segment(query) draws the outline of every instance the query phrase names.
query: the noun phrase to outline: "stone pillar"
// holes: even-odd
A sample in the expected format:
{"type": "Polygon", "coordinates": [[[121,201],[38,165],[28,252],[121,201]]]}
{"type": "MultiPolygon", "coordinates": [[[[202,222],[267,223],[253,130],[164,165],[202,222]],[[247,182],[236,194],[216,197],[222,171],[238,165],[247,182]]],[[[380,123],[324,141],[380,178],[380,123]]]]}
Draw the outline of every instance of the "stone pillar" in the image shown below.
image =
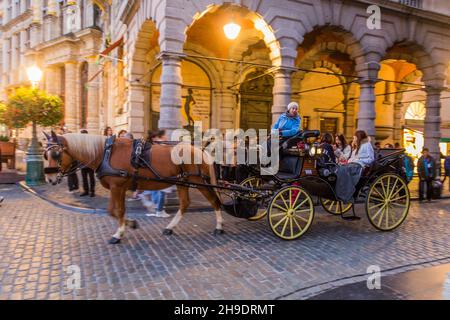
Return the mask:
{"type": "Polygon", "coordinates": [[[180,108],[181,108],[182,98],[181,99],[182,91],[181,60],[181,57],[164,54],[161,55],[162,65],[161,84],[160,107],[160,118],[157,126],[161,129],[166,129],[169,139],[173,130],[181,128],[182,124],[180,108]]]}
{"type": "Polygon", "coordinates": [[[218,121],[220,130],[225,130],[231,128],[235,129],[235,123],[236,117],[235,113],[236,107],[236,96],[232,88],[228,88],[233,84],[234,75],[234,70],[229,69],[224,71],[223,78],[223,89],[220,93],[222,102],[219,106],[219,117],[218,121]]]}
{"type": "MultiPolygon", "coordinates": [[[[99,92],[101,87],[99,83],[100,83],[101,76],[97,74],[97,77],[92,80],[92,84],[87,83],[88,87],[87,94],[87,130],[91,133],[99,133],[99,92]]],[[[96,57],[92,56],[87,58],[88,62],[88,80],[92,79],[97,73],[100,67],[96,63],[96,57]]]]}
{"type": "Polygon", "coordinates": [[[65,63],[65,124],[68,129],[73,132],[76,132],[77,128],[77,109],[78,111],[77,96],[78,91],[77,88],[77,63],[74,61],[70,61],[65,63]]]}
{"type": "Polygon", "coordinates": [[[441,136],[440,130],[441,120],[440,114],[441,104],[441,93],[444,88],[436,87],[428,87],[426,90],[427,94],[426,103],[426,112],[424,126],[424,147],[428,148],[432,157],[435,159],[438,167],[440,166],[440,153],[439,144],[441,136]]]}
{"type": "Polygon", "coordinates": [[[59,70],[57,67],[53,67],[51,66],[46,68],[44,73],[45,77],[44,82],[45,80],[45,89],[48,93],[53,94],[58,94],[59,92],[58,88],[59,70]]]}
{"type": "Polygon", "coordinates": [[[375,81],[367,79],[360,82],[359,112],[358,113],[358,124],[357,129],[365,131],[370,138],[371,136],[373,143],[375,136],[376,132],[375,127],[375,119],[376,115],[375,108],[375,101],[376,99],[374,91],[375,85],[375,81]]]}
{"type": "Polygon", "coordinates": [[[402,115],[403,103],[402,105],[401,99],[402,95],[400,93],[400,100],[395,99],[397,100],[394,104],[394,143],[398,143],[402,146],[403,145],[403,141],[402,136],[403,138],[402,122],[401,124],[402,115]]]}
{"type": "Polygon", "coordinates": [[[272,124],[276,122],[280,115],[286,111],[287,106],[291,100],[291,75],[292,71],[280,68],[274,71],[274,80],[273,95],[272,118],[272,124]]]}

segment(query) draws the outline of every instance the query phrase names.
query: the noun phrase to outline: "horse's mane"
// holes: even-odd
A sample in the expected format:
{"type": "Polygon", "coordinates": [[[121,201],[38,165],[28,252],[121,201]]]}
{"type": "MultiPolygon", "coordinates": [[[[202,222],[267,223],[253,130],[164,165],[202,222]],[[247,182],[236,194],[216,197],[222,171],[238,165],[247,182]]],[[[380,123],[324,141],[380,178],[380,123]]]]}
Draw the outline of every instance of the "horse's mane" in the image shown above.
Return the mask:
{"type": "Polygon", "coordinates": [[[79,160],[83,159],[88,163],[100,159],[103,154],[106,137],[105,136],[88,134],[70,133],[62,135],[66,140],[68,146],[69,152],[73,157],[79,160]]]}

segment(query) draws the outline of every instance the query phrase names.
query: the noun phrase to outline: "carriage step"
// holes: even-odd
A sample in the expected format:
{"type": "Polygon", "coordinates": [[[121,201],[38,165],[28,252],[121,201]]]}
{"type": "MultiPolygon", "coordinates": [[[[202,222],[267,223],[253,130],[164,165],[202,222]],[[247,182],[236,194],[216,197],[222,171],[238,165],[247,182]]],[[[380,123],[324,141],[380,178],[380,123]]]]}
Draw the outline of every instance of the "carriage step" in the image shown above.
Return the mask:
{"type": "Polygon", "coordinates": [[[345,216],[341,215],[341,218],[345,220],[353,221],[355,220],[359,220],[362,218],[360,217],[355,215],[345,216]]]}

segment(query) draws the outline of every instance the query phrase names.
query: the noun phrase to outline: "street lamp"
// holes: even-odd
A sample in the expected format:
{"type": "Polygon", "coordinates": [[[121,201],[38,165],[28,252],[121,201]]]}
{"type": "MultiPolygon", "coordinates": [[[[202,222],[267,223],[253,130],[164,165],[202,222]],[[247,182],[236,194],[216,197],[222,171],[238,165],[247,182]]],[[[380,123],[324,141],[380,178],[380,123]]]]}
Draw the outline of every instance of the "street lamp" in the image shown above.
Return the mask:
{"type": "Polygon", "coordinates": [[[26,71],[33,88],[36,88],[40,81],[42,77],[42,71],[36,66],[32,66],[28,68],[27,69],[26,71]]]}
{"type": "MultiPolygon", "coordinates": [[[[32,186],[39,185],[45,183],[44,170],[43,160],[42,155],[42,151],[37,138],[37,128],[36,121],[32,121],[32,136],[31,143],[28,149],[27,154],[27,158],[26,162],[27,164],[26,175],[25,180],[27,185],[32,186]]],[[[42,72],[37,66],[33,66],[26,69],[27,73],[29,79],[32,84],[32,88],[36,89],[42,77],[42,72]]]]}

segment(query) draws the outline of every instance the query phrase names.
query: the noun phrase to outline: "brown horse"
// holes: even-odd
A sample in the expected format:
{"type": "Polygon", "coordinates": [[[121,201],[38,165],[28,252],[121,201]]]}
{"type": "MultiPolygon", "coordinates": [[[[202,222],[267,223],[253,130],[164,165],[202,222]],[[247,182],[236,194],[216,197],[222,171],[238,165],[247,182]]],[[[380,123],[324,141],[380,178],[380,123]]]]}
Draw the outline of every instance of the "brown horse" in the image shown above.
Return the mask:
{"type": "MultiPolygon", "coordinates": [[[[78,161],[94,170],[98,168],[103,159],[106,137],[95,135],[70,133],[58,136],[52,131],[51,135],[46,135],[48,143],[45,155],[48,160],[48,166],[45,170],[47,182],[54,184],[60,183],[60,176],[68,173],[74,161],[78,161]]],[[[117,138],[112,148],[110,164],[113,168],[124,170],[130,174],[126,177],[112,176],[105,176],[100,179],[101,185],[110,190],[110,195],[108,211],[110,215],[117,219],[119,223],[119,228],[108,243],[117,244],[123,238],[126,226],[137,227],[136,221],[126,219],[125,199],[126,191],[132,187],[132,175],[135,171],[130,162],[132,151],[132,140],[121,138],[117,138]]],[[[151,166],[160,177],[175,177],[184,172],[184,181],[195,183],[205,183],[205,177],[209,177],[209,183],[216,184],[216,178],[214,169],[211,163],[209,154],[200,150],[202,157],[201,164],[174,164],[171,157],[173,146],[160,144],[153,144],[151,150],[151,166]]],[[[179,210],[164,230],[162,234],[169,235],[173,233],[173,228],[179,223],[190,203],[188,186],[177,185],[179,201],[179,210]]],[[[222,223],[221,204],[219,196],[212,188],[204,187],[198,187],[200,191],[210,203],[216,214],[216,225],[215,234],[223,234],[222,223]]],[[[137,190],[160,190],[175,184],[170,182],[164,182],[149,180],[137,179],[137,190]]],[[[156,178],[153,172],[146,168],[139,168],[138,175],[150,178],[156,178]]],[[[190,153],[192,160],[196,148],[187,144],[183,149],[190,153]]]]}

